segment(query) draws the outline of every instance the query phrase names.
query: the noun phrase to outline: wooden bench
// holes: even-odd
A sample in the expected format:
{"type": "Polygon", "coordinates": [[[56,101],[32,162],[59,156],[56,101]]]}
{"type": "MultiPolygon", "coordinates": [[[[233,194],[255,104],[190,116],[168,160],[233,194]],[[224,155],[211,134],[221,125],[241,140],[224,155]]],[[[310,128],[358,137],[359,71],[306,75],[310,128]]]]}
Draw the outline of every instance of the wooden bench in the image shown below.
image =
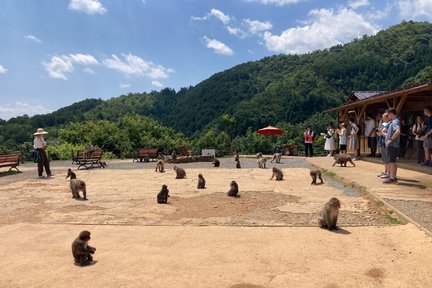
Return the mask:
{"type": "Polygon", "coordinates": [[[79,165],[77,169],[79,169],[82,167],[87,168],[85,169],[92,168],[101,168],[102,166],[100,162],[103,153],[101,149],[96,149],[92,151],[87,153],[83,150],[81,150],[77,151],[76,157],[72,160],[78,165],[79,165]]]}
{"type": "Polygon", "coordinates": [[[84,159],[85,157],[85,151],[83,150],[73,151],[72,149],[72,164],[76,163],[77,165],[78,161],[79,161],[84,159]]]}
{"type": "Polygon", "coordinates": [[[18,154],[4,155],[0,155],[0,167],[10,167],[8,171],[11,171],[11,169],[16,169],[18,173],[19,172],[20,172],[18,168],[17,167],[19,164],[21,158],[21,154],[20,153],[18,154]]]}
{"type": "Polygon", "coordinates": [[[137,153],[138,154],[133,157],[133,162],[137,161],[142,162],[149,162],[151,158],[152,159],[157,159],[158,155],[158,148],[140,148],[142,149],[138,149],[137,153]]]}

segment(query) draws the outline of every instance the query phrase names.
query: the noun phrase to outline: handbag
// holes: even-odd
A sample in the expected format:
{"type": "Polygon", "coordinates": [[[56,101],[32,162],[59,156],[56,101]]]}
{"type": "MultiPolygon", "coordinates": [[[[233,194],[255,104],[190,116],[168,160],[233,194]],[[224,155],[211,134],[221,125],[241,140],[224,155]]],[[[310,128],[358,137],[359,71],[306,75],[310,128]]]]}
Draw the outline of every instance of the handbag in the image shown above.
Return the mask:
{"type": "Polygon", "coordinates": [[[34,150],[32,153],[32,158],[34,163],[38,163],[40,159],[41,158],[40,153],[38,150],[34,150]]]}

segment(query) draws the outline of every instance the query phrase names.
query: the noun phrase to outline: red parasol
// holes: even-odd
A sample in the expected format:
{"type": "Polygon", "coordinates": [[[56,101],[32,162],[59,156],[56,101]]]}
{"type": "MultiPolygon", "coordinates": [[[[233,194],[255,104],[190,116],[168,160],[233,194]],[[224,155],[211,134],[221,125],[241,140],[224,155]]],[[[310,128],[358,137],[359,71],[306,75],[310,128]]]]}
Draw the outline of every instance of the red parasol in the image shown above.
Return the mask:
{"type": "Polygon", "coordinates": [[[257,133],[264,135],[271,135],[269,136],[276,135],[280,135],[284,133],[284,131],[278,128],[271,126],[267,126],[267,127],[257,130],[257,133]]]}

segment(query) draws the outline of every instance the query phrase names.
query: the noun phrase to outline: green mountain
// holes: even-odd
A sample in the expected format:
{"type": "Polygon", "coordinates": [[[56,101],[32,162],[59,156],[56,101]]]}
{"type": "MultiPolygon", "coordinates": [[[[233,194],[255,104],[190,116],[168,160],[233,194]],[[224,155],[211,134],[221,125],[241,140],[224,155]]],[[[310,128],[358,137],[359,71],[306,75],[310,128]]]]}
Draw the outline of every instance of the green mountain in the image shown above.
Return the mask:
{"type": "Polygon", "coordinates": [[[0,141],[9,145],[18,144],[29,137],[30,132],[40,127],[57,129],[70,122],[97,121],[103,120],[116,121],[126,115],[139,115],[149,117],[168,127],[181,132],[190,137],[200,136],[210,129],[218,131],[229,131],[230,137],[245,135],[248,128],[255,130],[263,126],[280,122],[296,124],[304,122],[316,113],[343,103],[347,94],[355,90],[390,90],[432,78],[432,24],[424,22],[414,22],[410,21],[391,27],[372,36],[365,36],[350,43],[302,55],[276,55],[252,62],[244,63],[222,72],[217,73],[193,87],[183,88],[178,91],[166,88],[158,92],[127,94],[107,100],[87,99],[49,114],[30,117],[23,116],[0,122],[0,141]]]}

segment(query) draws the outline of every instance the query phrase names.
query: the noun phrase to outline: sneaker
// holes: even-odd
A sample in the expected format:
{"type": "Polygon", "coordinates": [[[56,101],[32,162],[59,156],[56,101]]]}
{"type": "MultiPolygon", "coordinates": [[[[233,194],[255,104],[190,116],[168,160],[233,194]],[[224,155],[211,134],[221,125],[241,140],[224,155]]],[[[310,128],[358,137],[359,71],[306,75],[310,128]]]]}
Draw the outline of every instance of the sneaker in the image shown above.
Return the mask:
{"type": "Polygon", "coordinates": [[[42,175],[43,176],[38,176],[39,179],[44,179],[46,177],[42,175]]]}
{"type": "Polygon", "coordinates": [[[389,178],[384,180],[383,179],[383,184],[393,184],[398,185],[398,180],[396,179],[389,178]]]}
{"type": "Polygon", "coordinates": [[[387,174],[384,172],[379,172],[381,173],[377,174],[377,177],[380,177],[387,174]]]}
{"type": "Polygon", "coordinates": [[[355,161],[358,159],[355,157],[353,157],[352,160],[355,161]]]}
{"type": "Polygon", "coordinates": [[[381,179],[385,179],[390,178],[390,175],[385,173],[381,176],[380,177],[381,179]]]}

